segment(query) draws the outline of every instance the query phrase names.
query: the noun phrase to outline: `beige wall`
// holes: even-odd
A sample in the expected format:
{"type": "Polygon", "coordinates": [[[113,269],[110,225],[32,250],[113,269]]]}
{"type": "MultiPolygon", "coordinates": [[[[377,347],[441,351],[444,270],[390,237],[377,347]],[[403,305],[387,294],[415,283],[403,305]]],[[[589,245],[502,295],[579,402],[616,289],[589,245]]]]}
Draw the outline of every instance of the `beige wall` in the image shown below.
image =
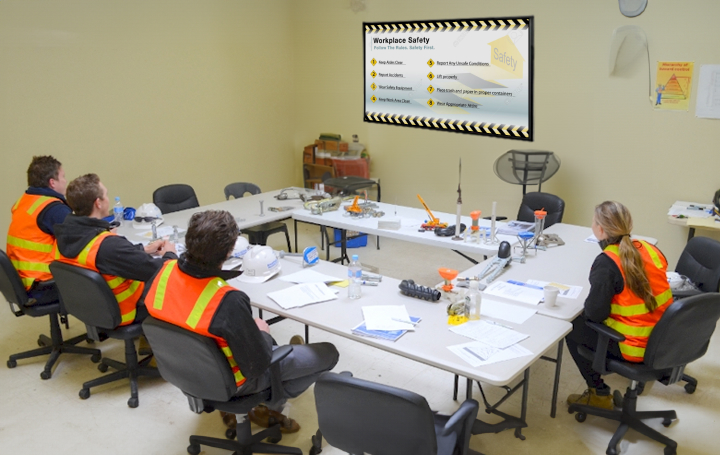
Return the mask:
{"type": "Polygon", "coordinates": [[[667,224],[666,211],[675,200],[708,201],[720,186],[718,167],[720,122],[694,118],[697,83],[693,86],[690,112],[655,112],[648,96],[648,74],[646,58],[629,76],[608,77],[608,59],[612,30],[623,25],[639,25],[648,35],[653,85],[656,61],[695,61],[695,78],[702,64],[720,64],[720,29],[713,24],[720,13],[720,2],[711,0],[679,2],[668,0],[651,0],[645,12],[634,20],[620,15],[617,1],[551,1],[521,0],[502,2],[405,0],[395,1],[365,0],[366,10],[355,14],[344,1],[320,0],[303,2],[297,13],[301,23],[309,24],[298,34],[295,99],[298,110],[295,143],[298,148],[323,130],[359,135],[372,155],[372,173],[382,180],[384,201],[418,205],[415,195],[419,191],[433,209],[454,212],[458,157],[463,159],[463,214],[478,208],[489,214],[493,201],[498,201],[498,212],[515,216],[522,194],[521,188],[503,182],[491,171],[495,159],[507,150],[529,148],[554,151],[562,160],[561,170],[542,189],[560,195],[567,203],[565,222],[589,225],[594,205],[606,199],[616,199],[628,205],[635,217],[635,232],[656,237],[673,267],[686,241],[687,229],[667,224]],[[363,99],[362,22],[443,19],[521,15],[535,15],[535,139],[533,143],[362,123],[363,99]]]}
{"type": "MultiPolygon", "coordinates": [[[[372,155],[372,174],[382,179],[384,201],[415,205],[418,191],[434,210],[454,211],[457,159],[463,157],[464,214],[478,208],[488,213],[494,200],[500,213],[515,216],[522,189],[500,181],[491,171],[494,160],[510,148],[552,149],[562,160],[561,170],[542,188],[567,200],[566,222],[589,224],[593,206],[606,198],[626,202],[635,216],[636,232],[656,237],[673,265],[685,242],[687,230],[666,223],[666,210],[675,199],[707,201],[720,186],[716,172],[720,129],[717,121],[694,118],[697,83],[693,86],[690,112],[654,112],[648,94],[648,74],[645,62],[624,77],[608,77],[608,53],[612,31],[620,25],[638,25],[647,32],[653,69],[657,60],[695,61],[697,78],[700,65],[720,63],[720,32],[713,20],[720,15],[720,2],[652,0],[644,13],[633,20],[620,15],[615,0],[577,2],[524,0],[501,2],[405,0],[395,1],[366,0],[364,12],[352,12],[349,0],[181,1],[65,1],[1,0],[0,13],[0,207],[9,208],[25,184],[24,172],[32,154],[52,153],[63,161],[70,177],[96,171],[109,187],[111,196],[120,195],[127,206],[149,201],[153,189],[166,183],[185,182],[194,186],[202,204],[220,201],[225,183],[246,179],[269,189],[301,183],[301,148],[325,131],[359,135],[372,155]],[[531,143],[363,123],[362,21],[535,15],[535,141],[531,143]]],[[[0,210],[0,231],[7,231],[9,210],[0,210]]]]}
{"type": "Polygon", "coordinates": [[[291,137],[293,92],[292,43],[290,1],[278,0],[260,2],[155,0],[151,1],[107,1],[85,0],[66,1],[4,0],[0,2],[0,161],[0,231],[6,232],[9,221],[9,208],[26,185],[25,172],[32,155],[50,153],[62,161],[70,179],[87,172],[97,172],[108,188],[111,197],[120,196],[125,205],[134,206],[151,201],[153,189],[168,183],[188,183],[194,187],[202,205],[224,200],[223,187],[232,181],[252,181],[266,189],[281,187],[293,178],[293,168],[285,164],[295,157],[291,137]]]}

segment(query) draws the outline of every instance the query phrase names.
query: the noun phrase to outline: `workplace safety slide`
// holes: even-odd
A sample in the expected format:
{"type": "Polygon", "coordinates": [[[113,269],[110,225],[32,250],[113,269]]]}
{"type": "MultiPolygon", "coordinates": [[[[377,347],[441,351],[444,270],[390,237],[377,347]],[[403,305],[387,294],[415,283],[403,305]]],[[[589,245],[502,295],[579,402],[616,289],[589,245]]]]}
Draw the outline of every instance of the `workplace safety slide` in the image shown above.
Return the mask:
{"type": "Polygon", "coordinates": [[[529,141],[533,141],[533,67],[534,61],[533,30],[534,18],[520,17],[369,23],[363,23],[364,47],[364,121],[369,122],[529,141]]]}

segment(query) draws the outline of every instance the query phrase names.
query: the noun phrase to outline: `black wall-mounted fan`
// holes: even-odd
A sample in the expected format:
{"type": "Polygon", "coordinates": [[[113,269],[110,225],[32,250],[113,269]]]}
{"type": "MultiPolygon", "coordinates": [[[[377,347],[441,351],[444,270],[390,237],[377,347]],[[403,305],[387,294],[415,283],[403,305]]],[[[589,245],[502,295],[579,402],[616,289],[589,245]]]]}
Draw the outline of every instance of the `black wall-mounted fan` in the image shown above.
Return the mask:
{"type": "Polygon", "coordinates": [[[559,159],[554,153],[549,151],[529,150],[510,150],[498,158],[494,164],[494,172],[502,180],[512,184],[518,184],[523,186],[523,195],[525,195],[527,185],[538,185],[538,192],[540,192],[542,183],[552,177],[558,170],[561,164],[559,159]]]}

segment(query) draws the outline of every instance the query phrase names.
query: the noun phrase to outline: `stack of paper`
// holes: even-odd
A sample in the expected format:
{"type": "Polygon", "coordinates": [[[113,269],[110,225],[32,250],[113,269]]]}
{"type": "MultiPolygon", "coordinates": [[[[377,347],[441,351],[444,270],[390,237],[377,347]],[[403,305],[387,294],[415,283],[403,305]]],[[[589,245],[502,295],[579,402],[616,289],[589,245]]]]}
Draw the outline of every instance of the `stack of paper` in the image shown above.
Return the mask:
{"type": "Polygon", "coordinates": [[[529,336],[492,322],[480,320],[482,321],[471,321],[461,325],[450,327],[451,331],[475,340],[471,342],[447,347],[454,353],[475,367],[511,359],[532,354],[529,350],[517,344],[529,336]]]}
{"type": "Polygon", "coordinates": [[[522,232],[529,231],[533,231],[535,228],[535,222],[510,221],[505,225],[499,225],[497,231],[498,234],[505,235],[516,235],[522,232]]]}
{"type": "Polygon", "coordinates": [[[507,281],[495,281],[484,290],[484,294],[492,295],[506,298],[525,303],[538,305],[543,300],[544,296],[542,287],[537,286],[513,280],[507,281]]]}
{"type": "Polygon", "coordinates": [[[378,305],[376,306],[366,306],[362,307],[364,321],[352,329],[353,333],[359,335],[380,338],[392,341],[396,340],[409,330],[414,330],[414,326],[420,321],[420,318],[410,317],[404,305],[378,305]]]}
{"type": "MultiPolygon", "coordinates": [[[[369,330],[366,325],[365,320],[352,329],[352,333],[358,335],[371,337],[383,339],[391,341],[395,341],[407,332],[407,330],[369,330]]],[[[409,319],[416,325],[421,319],[417,317],[410,317],[409,319]]]]}
{"type": "Polygon", "coordinates": [[[336,299],[337,295],[332,291],[323,283],[303,283],[278,291],[268,293],[267,296],[273,300],[284,309],[295,308],[314,303],[324,302],[329,300],[336,299]]]}

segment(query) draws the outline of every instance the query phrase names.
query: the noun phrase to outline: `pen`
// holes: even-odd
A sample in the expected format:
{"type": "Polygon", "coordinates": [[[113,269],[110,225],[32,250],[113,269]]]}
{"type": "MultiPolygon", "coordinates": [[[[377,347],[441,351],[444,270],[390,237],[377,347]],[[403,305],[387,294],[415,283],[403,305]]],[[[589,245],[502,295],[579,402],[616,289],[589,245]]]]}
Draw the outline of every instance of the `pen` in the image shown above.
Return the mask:
{"type": "Polygon", "coordinates": [[[409,320],[404,320],[397,318],[391,318],[391,320],[398,322],[409,324],[413,325],[414,326],[418,324],[418,322],[414,322],[409,320]]]}
{"type": "Polygon", "coordinates": [[[539,286],[537,286],[522,282],[513,280],[508,280],[507,282],[514,285],[523,286],[533,289],[543,290],[543,288],[539,286]]]}
{"type": "Polygon", "coordinates": [[[490,324],[502,327],[508,329],[513,330],[513,328],[499,323],[493,321],[487,320],[486,322],[490,323],[490,324]]]}
{"type": "Polygon", "coordinates": [[[379,284],[379,282],[373,281],[367,281],[363,280],[362,282],[361,280],[361,285],[372,286],[378,286],[379,284]]]}

